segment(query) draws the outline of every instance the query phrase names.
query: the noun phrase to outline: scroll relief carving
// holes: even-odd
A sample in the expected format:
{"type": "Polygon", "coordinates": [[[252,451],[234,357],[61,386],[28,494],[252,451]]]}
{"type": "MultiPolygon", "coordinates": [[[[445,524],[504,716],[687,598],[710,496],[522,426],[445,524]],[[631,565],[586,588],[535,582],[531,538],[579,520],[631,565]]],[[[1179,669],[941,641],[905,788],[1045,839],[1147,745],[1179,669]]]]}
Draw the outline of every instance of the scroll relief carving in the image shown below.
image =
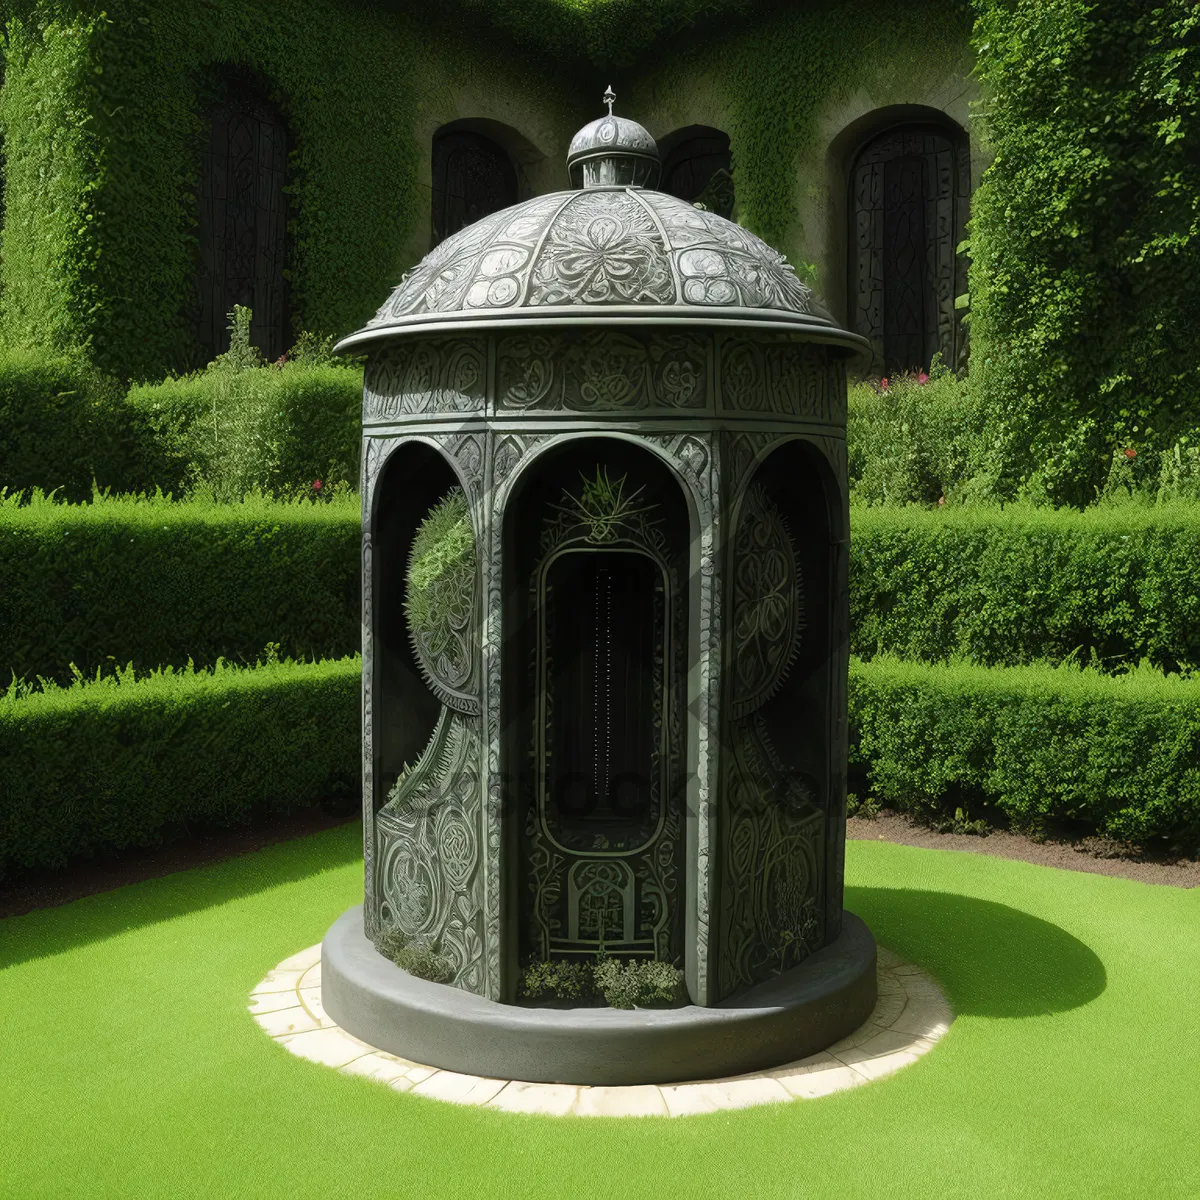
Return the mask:
{"type": "Polygon", "coordinates": [[[480,994],[488,988],[488,970],[485,955],[485,897],[482,837],[484,801],[477,543],[465,494],[455,487],[432,509],[415,537],[407,575],[406,618],[415,658],[427,685],[443,706],[433,733],[421,755],[401,771],[376,819],[375,893],[381,927],[400,931],[408,941],[428,943],[445,961],[452,984],[480,994]]]}
{"type": "Polygon", "coordinates": [[[364,422],[385,421],[412,414],[431,413],[482,413],[485,403],[487,370],[486,343],[481,339],[453,339],[415,340],[395,342],[373,355],[366,372],[364,391],[364,422]]]}
{"type": "Polygon", "coordinates": [[[731,562],[730,672],[727,683],[726,753],[723,757],[721,842],[722,876],[718,986],[721,997],[795,966],[820,944],[824,915],[818,890],[823,856],[824,815],[810,778],[789,768],[777,753],[760,710],[779,691],[798,652],[804,626],[802,580],[795,547],[782,514],[763,487],[751,486],[742,500],[731,562]]]}
{"type": "Polygon", "coordinates": [[[567,335],[523,334],[499,339],[497,354],[497,408],[518,410],[627,411],[653,408],[676,409],[703,409],[706,399],[708,345],[703,337],[685,333],[644,336],[600,331],[567,335]]]}
{"type": "Polygon", "coordinates": [[[824,350],[811,345],[757,340],[729,340],[722,344],[720,373],[722,404],[727,410],[778,415],[844,426],[846,418],[846,397],[844,385],[838,388],[839,375],[824,362],[824,350]]]}

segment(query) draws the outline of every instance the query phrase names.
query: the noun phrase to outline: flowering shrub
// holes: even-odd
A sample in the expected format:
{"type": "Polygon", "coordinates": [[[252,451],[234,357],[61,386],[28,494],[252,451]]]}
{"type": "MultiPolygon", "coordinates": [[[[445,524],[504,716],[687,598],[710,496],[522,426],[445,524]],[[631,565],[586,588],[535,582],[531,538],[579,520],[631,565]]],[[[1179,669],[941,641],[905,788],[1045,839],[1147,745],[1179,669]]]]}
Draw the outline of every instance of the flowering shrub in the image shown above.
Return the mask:
{"type": "Polygon", "coordinates": [[[847,430],[851,497],[853,503],[872,505],[937,504],[940,498],[960,499],[971,490],[967,484],[978,471],[975,461],[982,439],[982,418],[967,381],[955,376],[936,359],[929,372],[901,374],[881,379],[878,384],[859,383],[850,388],[847,430]]]}

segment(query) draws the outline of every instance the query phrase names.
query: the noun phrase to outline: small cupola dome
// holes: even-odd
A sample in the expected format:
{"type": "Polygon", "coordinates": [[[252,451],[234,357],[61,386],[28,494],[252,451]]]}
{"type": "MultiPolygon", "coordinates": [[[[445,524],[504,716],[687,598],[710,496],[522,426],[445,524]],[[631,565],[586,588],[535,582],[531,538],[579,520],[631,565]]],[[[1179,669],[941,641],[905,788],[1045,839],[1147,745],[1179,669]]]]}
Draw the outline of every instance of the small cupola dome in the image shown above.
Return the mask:
{"type": "Polygon", "coordinates": [[[610,86],[602,97],[609,110],[607,115],[591,122],[578,131],[571,142],[567,159],[568,169],[573,187],[625,186],[657,187],[661,166],[656,142],[644,127],[636,122],[612,113],[615,96],[610,86]]]}

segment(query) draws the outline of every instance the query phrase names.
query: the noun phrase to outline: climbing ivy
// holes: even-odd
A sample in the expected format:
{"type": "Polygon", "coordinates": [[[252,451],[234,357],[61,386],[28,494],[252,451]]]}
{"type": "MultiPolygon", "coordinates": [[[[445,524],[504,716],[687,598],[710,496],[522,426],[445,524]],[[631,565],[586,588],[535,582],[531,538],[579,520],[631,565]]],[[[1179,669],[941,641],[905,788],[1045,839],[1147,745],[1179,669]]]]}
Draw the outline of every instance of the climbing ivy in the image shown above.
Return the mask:
{"type": "Polygon", "coordinates": [[[996,159],[973,197],[971,224],[972,377],[985,408],[997,415],[993,436],[1002,491],[1012,492],[1031,470],[1054,502],[1086,503],[1104,481],[1115,445],[1164,443],[1200,418],[1194,384],[1194,336],[1200,314],[1200,154],[1200,8],[1185,0],[1102,0],[1011,0],[990,5],[981,15],[975,37],[980,73],[990,93],[985,116],[996,159]]]}
{"type": "Polygon", "coordinates": [[[340,335],[362,324],[411,263],[403,257],[419,216],[419,163],[429,148],[417,145],[413,131],[425,106],[453,110],[443,90],[465,80],[510,80],[514,68],[532,82],[526,93],[556,95],[555,109],[569,111],[559,71],[530,71],[483,29],[369,4],[345,5],[332,0],[114,0],[104,12],[87,3],[49,4],[4,0],[6,76],[0,111],[8,149],[7,218],[3,241],[1,331],[6,342],[81,355],[125,379],[161,378],[164,370],[201,366],[190,310],[198,261],[196,188],[206,133],[204,110],[221,93],[220,68],[230,64],[258,78],[287,120],[294,148],[288,159],[288,277],[296,328],[340,335]]]}

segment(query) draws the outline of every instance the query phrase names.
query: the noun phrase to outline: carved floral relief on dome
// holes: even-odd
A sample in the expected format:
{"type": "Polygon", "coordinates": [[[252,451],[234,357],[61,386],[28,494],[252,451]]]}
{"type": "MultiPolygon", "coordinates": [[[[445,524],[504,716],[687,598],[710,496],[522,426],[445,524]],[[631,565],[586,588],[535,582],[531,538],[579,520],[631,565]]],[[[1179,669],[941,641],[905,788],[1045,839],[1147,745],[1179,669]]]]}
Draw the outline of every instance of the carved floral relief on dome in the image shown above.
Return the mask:
{"type": "Polygon", "coordinates": [[[551,226],[534,265],[528,299],[530,306],[580,303],[671,304],[677,292],[662,237],[647,210],[629,193],[621,191],[582,191],[573,200],[551,226]]]}

